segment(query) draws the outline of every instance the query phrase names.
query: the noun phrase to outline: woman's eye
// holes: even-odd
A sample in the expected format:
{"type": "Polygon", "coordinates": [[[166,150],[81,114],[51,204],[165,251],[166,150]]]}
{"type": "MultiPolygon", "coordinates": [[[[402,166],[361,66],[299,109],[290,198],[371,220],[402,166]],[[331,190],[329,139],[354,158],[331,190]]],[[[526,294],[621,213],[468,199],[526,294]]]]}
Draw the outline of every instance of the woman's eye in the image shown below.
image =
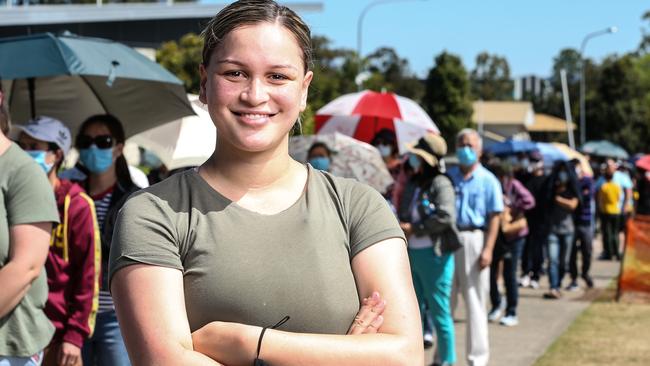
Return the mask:
{"type": "Polygon", "coordinates": [[[283,80],[287,80],[288,78],[288,77],[282,74],[271,74],[270,77],[273,80],[278,81],[283,80]]]}
{"type": "Polygon", "coordinates": [[[244,74],[240,71],[228,71],[224,73],[226,76],[236,78],[244,76],[242,75],[244,74]]]}

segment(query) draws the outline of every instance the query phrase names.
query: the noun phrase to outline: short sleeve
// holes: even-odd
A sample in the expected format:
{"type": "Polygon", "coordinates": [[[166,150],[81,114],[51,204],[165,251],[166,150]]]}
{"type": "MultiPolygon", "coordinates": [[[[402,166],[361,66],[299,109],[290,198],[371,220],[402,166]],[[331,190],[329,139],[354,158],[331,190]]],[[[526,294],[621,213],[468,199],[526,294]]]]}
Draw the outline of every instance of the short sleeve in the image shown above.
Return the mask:
{"type": "Polygon", "coordinates": [[[501,186],[498,180],[492,174],[488,175],[487,182],[488,187],[487,192],[487,214],[498,213],[504,211],[504,206],[501,186]]]}
{"type": "Polygon", "coordinates": [[[9,180],[9,193],[6,198],[7,216],[9,226],[42,222],[48,222],[59,223],[59,215],[55,200],[54,192],[44,173],[40,167],[34,163],[30,162],[20,167],[13,176],[9,180]]]}
{"type": "Polygon", "coordinates": [[[179,243],[177,239],[176,230],[173,220],[174,216],[164,202],[151,193],[143,192],[128,199],[120,211],[116,220],[110,252],[109,265],[109,285],[115,273],[124,267],[135,264],[146,264],[183,270],[180,253],[179,243]]]}
{"type": "Polygon", "coordinates": [[[372,245],[390,238],[401,238],[406,242],[403,232],[400,228],[396,217],[391,210],[386,200],[382,197],[380,193],[370,187],[356,182],[352,182],[350,188],[347,203],[348,220],[350,241],[350,258],[372,245]]]}

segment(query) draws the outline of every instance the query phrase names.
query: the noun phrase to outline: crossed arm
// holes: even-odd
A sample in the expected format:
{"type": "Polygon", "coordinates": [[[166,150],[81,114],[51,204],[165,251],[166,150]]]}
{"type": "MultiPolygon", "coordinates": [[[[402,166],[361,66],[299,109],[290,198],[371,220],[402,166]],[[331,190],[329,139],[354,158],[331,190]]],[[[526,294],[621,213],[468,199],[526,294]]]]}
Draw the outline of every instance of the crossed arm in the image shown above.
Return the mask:
{"type": "MultiPolygon", "coordinates": [[[[424,363],[423,356],[419,312],[412,284],[405,246],[401,239],[387,239],[366,249],[355,256],[352,265],[360,298],[370,297],[375,291],[380,293],[386,304],[382,316],[375,325],[381,324],[376,334],[360,334],[352,329],[349,335],[300,334],[273,330],[266,331],[260,356],[270,364],[295,365],[416,365],[424,363]]],[[[184,304],[182,274],[178,270],[145,265],[133,265],[119,270],[113,277],[112,290],[120,323],[133,365],[172,365],[181,364],[204,365],[250,365],[253,360],[261,328],[238,323],[213,322],[191,334],[184,304]]]]}

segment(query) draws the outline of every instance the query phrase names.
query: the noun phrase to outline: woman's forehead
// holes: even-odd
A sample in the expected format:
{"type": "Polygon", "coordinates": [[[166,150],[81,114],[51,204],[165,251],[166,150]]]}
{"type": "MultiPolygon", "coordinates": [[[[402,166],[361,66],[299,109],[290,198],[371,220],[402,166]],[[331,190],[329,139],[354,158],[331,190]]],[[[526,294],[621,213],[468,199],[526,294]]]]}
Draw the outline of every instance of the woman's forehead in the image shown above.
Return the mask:
{"type": "Polygon", "coordinates": [[[94,136],[105,135],[111,135],[111,133],[108,127],[102,123],[96,122],[88,124],[84,130],[84,134],[94,137],[94,136]]]}
{"type": "Polygon", "coordinates": [[[226,35],[220,45],[215,49],[212,59],[216,64],[227,63],[243,64],[247,66],[260,65],[270,67],[303,69],[303,53],[294,35],[285,26],[276,23],[262,22],[238,27],[226,35]]]}

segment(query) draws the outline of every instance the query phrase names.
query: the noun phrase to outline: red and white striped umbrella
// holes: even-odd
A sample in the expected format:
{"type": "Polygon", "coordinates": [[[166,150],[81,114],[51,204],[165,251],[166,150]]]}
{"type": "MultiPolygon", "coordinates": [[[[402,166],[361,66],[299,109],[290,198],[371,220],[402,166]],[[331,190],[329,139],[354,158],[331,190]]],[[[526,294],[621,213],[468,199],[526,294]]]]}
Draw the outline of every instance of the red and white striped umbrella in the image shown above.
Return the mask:
{"type": "Polygon", "coordinates": [[[425,111],[413,100],[388,92],[376,92],[368,90],[356,93],[347,94],[337,98],[317,111],[316,118],[316,134],[327,134],[338,132],[369,143],[379,131],[386,128],[395,132],[397,139],[400,153],[406,153],[405,144],[418,140],[428,132],[440,133],[439,129],[425,111]]]}

